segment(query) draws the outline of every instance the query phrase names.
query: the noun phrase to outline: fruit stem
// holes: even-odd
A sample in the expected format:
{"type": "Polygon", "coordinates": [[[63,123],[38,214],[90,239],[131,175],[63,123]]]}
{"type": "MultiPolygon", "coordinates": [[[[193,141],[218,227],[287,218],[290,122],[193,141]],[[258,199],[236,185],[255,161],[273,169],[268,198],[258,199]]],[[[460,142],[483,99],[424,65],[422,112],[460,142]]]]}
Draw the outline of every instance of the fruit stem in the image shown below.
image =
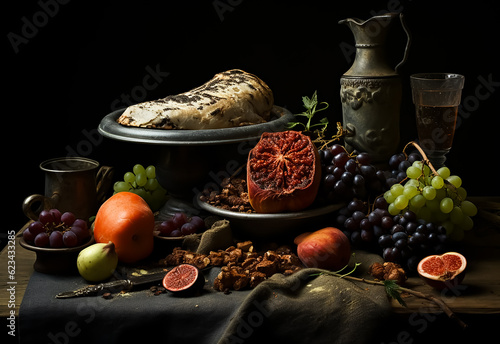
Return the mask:
{"type": "MultiPolygon", "coordinates": [[[[427,157],[423,150],[416,142],[412,141],[411,141],[404,147],[403,152],[404,152],[406,148],[410,145],[413,145],[419,152],[422,156],[424,163],[428,165],[428,166],[431,170],[434,176],[439,176],[439,174],[435,169],[430,161],[427,157]]],[[[443,179],[444,183],[454,191],[456,192],[456,187],[448,181],[449,180],[443,179]]]]}
{"type": "Polygon", "coordinates": [[[313,140],[313,144],[314,143],[322,144],[319,148],[319,150],[325,149],[326,147],[335,141],[339,140],[343,137],[348,135],[349,134],[349,130],[343,128],[341,124],[341,122],[337,122],[337,133],[334,135],[332,135],[331,139],[326,140],[325,141],[323,132],[318,132],[322,135],[318,135],[319,137],[313,140]]]}
{"type": "Polygon", "coordinates": [[[110,241],[104,246],[102,247],[103,251],[105,251],[107,255],[114,253],[115,249],[115,246],[113,242],[111,241],[110,241]]]}
{"type": "Polygon", "coordinates": [[[423,150],[416,142],[412,141],[410,141],[404,148],[403,150],[404,152],[409,145],[413,145],[419,152],[422,156],[424,163],[427,164],[435,176],[439,176],[438,172],[435,169],[428,158],[423,150]]]}

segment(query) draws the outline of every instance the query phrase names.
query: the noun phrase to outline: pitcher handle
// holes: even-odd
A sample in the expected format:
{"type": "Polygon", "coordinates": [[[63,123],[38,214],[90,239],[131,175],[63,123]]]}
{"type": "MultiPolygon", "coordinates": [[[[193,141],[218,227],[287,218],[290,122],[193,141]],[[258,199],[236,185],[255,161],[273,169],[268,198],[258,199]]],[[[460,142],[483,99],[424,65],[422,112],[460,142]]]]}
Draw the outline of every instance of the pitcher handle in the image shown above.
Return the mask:
{"type": "Polygon", "coordinates": [[[408,56],[408,52],[411,44],[411,36],[409,31],[403,19],[403,13],[400,13],[400,21],[403,28],[407,36],[407,41],[405,49],[403,58],[400,62],[395,68],[395,70],[398,74],[398,70],[406,61],[408,56]]]}

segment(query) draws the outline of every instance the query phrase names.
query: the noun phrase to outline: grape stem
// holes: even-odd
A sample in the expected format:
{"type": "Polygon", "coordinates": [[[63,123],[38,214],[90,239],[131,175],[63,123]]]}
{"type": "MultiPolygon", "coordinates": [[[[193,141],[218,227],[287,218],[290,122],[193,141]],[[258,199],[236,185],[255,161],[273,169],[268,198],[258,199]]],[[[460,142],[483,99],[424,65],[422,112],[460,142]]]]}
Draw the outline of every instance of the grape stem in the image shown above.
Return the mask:
{"type": "MultiPolygon", "coordinates": [[[[434,176],[439,176],[439,174],[434,167],[428,158],[423,150],[416,142],[412,141],[411,141],[404,147],[403,151],[406,155],[405,151],[406,149],[409,145],[413,145],[419,152],[422,155],[423,161],[431,170],[434,176]]],[[[456,187],[446,179],[443,179],[444,183],[450,188],[454,191],[456,192],[456,187]]]]}
{"type": "Polygon", "coordinates": [[[435,176],[439,176],[438,172],[435,169],[428,158],[423,150],[416,142],[412,141],[411,141],[404,147],[403,152],[404,152],[409,145],[413,145],[419,152],[422,156],[424,163],[427,164],[435,176]]]}
{"type": "Polygon", "coordinates": [[[343,137],[348,135],[349,131],[343,128],[340,122],[337,122],[337,133],[327,140],[325,140],[324,130],[320,132],[321,131],[317,131],[318,137],[312,141],[315,143],[320,144],[322,145],[318,148],[321,150],[324,149],[329,145],[336,141],[340,140],[343,137]]]}

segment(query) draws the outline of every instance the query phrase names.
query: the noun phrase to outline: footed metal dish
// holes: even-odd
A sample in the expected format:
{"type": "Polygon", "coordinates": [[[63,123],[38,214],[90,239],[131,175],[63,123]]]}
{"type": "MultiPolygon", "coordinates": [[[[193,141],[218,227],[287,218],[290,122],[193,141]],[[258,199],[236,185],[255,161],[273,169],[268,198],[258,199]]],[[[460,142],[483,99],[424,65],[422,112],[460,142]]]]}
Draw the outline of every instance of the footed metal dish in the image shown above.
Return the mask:
{"type": "Polygon", "coordinates": [[[117,110],[105,116],[99,124],[98,130],[104,137],[122,141],[160,145],[169,145],[176,146],[195,145],[199,146],[206,145],[215,145],[237,143],[244,141],[254,140],[258,140],[263,132],[271,132],[282,131],[285,127],[287,123],[293,119],[293,115],[289,110],[275,105],[271,111],[272,119],[265,123],[256,124],[230,128],[195,130],[176,130],[132,127],[119,124],[117,120],[126,109],[117,110]]]}
{"type": "Polygon", "coordinates": [[[261,213],[242,213],[218,208],[198,199],[197,203],[200,208],[214,215],[221,217],[230,221],[231,228],[236,237],[241,234],[255,238],[273,238],[284,235],[294,235],[303,232],[319,229],[323,226],[330,226],[334,223],[333,218],[329,217],[333,212],[343,207],[345,204],[333,204],[315,208],[309,208],[299,212],[269,214],[261,213]]]}

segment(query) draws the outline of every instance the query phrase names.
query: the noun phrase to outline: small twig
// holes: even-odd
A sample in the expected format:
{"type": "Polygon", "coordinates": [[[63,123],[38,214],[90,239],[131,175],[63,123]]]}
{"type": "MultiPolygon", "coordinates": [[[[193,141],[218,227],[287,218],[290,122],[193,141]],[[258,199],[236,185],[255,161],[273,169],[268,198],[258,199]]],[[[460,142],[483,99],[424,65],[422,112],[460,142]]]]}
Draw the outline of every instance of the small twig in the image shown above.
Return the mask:
{"type": "Polygon", "coordinates": [[[400,290],[418,297],[423,298],[435,303],[436,305],[440,307],[443,311],[449,318],[453,319],[458,322],[459,326],[464,329],[468,327],[468,325],[461,320],[445,303],[445,302],[440,299],[429,294],[425,294],[421,292],[415,291],[411,289],[400,287],[400,290]]]}
{"type": "MultiPolygon", "coordinates": [[[[404,292],[413,295],[417,297],[426,299],[434,303],[450,318],[455,320],[459,325],[463,329],[467,328],[467,324],[464,323],[442,300],[429,294],[425,294],[421,292],[415,291],[411,289],[399,286],[398,286],[397,290],[400,292],[404,292]]],[[[354,281],[361,282],[374,285],[386,286],[383,281],[378,281],[361,278],[345,275],[340,275],[334,272],[330,273],[323,273],[330,275],[354,281]]]]}

